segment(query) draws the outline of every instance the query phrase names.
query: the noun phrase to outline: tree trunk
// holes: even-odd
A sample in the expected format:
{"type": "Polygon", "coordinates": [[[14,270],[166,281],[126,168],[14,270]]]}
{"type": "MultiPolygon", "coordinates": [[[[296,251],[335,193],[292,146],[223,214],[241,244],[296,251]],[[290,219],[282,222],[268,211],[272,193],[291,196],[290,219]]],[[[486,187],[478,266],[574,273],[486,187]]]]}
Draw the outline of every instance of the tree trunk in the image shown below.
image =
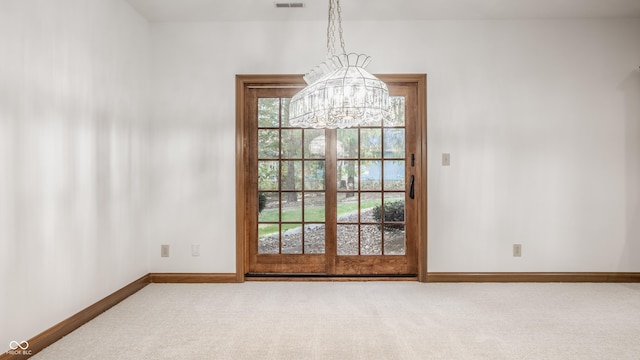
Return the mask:
{"type": "MultiPolygon", "coordinates": [[[[287,164],[287,172],[286,185],[287,189],[295,189],[295,171],[294,162],[292,161],[288,161],[287,164]]],[[[288,192],[284,194],[286,194],[286,198],[287,202],[297,202],[297,192],[288,192]]]]}

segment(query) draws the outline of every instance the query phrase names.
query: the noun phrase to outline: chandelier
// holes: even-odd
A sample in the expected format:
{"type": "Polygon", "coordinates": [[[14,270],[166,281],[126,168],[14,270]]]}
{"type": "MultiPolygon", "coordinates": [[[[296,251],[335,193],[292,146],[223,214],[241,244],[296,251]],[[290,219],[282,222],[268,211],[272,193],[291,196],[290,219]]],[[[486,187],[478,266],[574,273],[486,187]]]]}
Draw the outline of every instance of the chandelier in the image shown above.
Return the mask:
{"type": "Polygon", "coordinates": [[[291,98],[289,110],[289,121],[292,126],[311,128],[344,128],[377,123],[388,115],[389,95],[387,85],[364,69],[370,63],[370,57],[364,54],[346,53],[343,37],[340,0],[329,0],[329,11],[327,31],[327,60],[317,66],[304,76],[304,80],[309,85],[291,98]],[[338,34],[342,53],[335,55],[335,48],[336,16],[338,34]]]}

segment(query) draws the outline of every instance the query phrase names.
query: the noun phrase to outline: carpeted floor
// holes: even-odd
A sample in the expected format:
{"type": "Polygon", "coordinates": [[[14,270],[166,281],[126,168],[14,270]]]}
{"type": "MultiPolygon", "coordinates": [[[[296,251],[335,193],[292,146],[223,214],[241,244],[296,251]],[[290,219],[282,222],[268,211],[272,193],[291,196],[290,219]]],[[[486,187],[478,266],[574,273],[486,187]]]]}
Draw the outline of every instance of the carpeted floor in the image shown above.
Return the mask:
{"type": "Polygon", "coordinates": [[[540,283],[443,283],[425,284],[410,282],[249,282],[241,284],[151,284],[32,358],[36,360],[57,359],[413,359],[640,359],[640,284],[540,283]]]}

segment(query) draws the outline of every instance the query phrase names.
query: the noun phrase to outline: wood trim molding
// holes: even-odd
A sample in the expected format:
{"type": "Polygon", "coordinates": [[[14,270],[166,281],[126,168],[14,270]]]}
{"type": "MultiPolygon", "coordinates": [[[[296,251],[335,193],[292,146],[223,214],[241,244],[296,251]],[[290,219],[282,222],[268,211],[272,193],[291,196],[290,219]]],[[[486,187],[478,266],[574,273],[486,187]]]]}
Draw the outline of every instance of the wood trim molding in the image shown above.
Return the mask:
{"type": "Polygon", "coordinates": [[[428,75],[424,74],[417,78],[419,128],[421,135],[421,172],[420,177],[421,181],[420,185],[421,187],[420,196],[421,206],[418,212],[418,218],[421,237],[418,241],[418,281],[423,282],[427,282],[427,264],[428,242],[428,165],[427,127],[427,88],[426,84],[428,75]]]}
{"type": "MultiPolygon", "coordinates": [[[[149,273],[120,289],[108,296],[59,323],[28,340],[29,345],[28,349],[34,355],[63,337],[67,335],[81,326],[146,286],[150,281],[149,273]]],[[[28,355],[11,355],[5,352],[0,354],[0,360],[17,359],[25,359],[31,357],[28,355]]]]}
{"type": "Polygon", "coordinates": [[[492,273],[488,272],[468,273],[440,272],[431,272],[427,274],[427,282],[590,282],[605,283],[628,282],[640,282],[640,273],[587,272],[498,272],[492,273]]]}
{"type": "MultiPolygon", "coordinates": [[[[250,74],[246,75],[236,75],[236,126],[235,130],[236,162],[236,282],[245,282],[245,274],[249,272],[249,250],[246,245],[250,229],[246,229],[245,222],[248,215],[246,198],[248,163],[247,125],[245,119],[248,110],[245,106],[245,93],[247,88],[256,87],[301,87],[305,86],[302,75],[260,75],[250,74]]],[[[418,257],[417,261],[418,269],[418,281],[427,282],[427,218],[427,187],[427,103],[426,74],[379,74],[380,79],[389,84],[415,84],[417,88],[417,115],[419,120],[417,129],[420,133],[420,148],[421,156],[418,160],[422,169],[419,178],[421,207],[418,211],[419,231],[422,235],[418,240],[418,257]]]]}
{"type": "Polygon", "coordinates": [[[406,281],[414,282],[417,281],[417,276],[412,276],[408,277],[382,276],[361,277],[357,276],[350,277],[350,276],[329,277],[317,276],[270,276],[258,277],[249,275],[245,277],[245,281],[250,282],[279,282],[283,281],[288,282],[372,282],[391,281],[395,282],[406,281]]]}
{"type": "Polygon", "coordinates": [[[244,222],[246,206],[245,207],[246,196],[245,192],[246,186],[245,172],[247,167],[246,162],[246,149],[247,145],[245,139],[246,126],[243,120],[245,116],[245,89],[245,82],[249,80],[245,77],[237,75],[236,78],[236,126],[235,130],[236,164],[235,168],[236,172],[236,260],[236,281],[240,282],[244,282],[245,266],[245,253],[247,252],[245,248],[245,229],[244,222]]]}
{"type": "Polygon", "coordinates": [[[150,273],[149,275],[151,283],[234,283],[239,282],[236,273],[150,273]]]}

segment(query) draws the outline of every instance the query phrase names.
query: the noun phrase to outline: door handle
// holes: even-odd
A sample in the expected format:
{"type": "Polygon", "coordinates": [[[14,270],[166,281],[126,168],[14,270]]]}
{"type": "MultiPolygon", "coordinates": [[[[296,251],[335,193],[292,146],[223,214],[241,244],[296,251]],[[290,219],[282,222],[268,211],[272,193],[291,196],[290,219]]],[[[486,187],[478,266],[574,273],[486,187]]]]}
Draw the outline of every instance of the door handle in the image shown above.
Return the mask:
{"type": "Polygon", "coordinates": [[[414,185],[414,179],[415,181],[414,175],[411,175],[410,186],[409,196],[412,200],[413,199],[415,198],[414,185]]]}

